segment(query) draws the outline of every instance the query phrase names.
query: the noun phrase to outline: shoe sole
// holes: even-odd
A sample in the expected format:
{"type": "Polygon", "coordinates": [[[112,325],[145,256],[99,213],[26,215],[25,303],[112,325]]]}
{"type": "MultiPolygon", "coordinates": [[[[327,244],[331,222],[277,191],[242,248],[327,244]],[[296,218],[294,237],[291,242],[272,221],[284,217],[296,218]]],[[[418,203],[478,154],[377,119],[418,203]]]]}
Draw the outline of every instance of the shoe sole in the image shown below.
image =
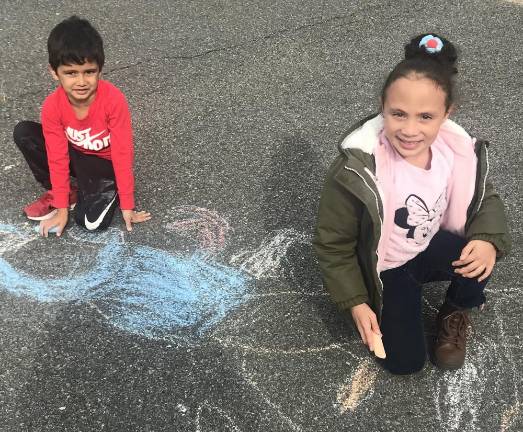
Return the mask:
{"type": "Polygon", "coordinates": [[[450,371],[454,371],[458,369],[462,368],[465,362],[465,358],[462,360],[448,360],[444,361],[439,359],[435,351],[432,351],[429,357],[432,363],[438,368],[442,370],[450,371]]]}
{"type": "Polygon", "coordinates": [[[466,362],[458,363],[445,363],[437,361],[435,358],[433,363],[440,369],[445,370],[456,370],[462,368],[465,363],[466,362]]]}
{"type": "Polygon", "coordinates": [[[42,216],[32,216],[26,215],[28,219],[36,221],[41,221],[49,219],[53,217],[57,212],[57,210],[55,209],[46,215],[42,216]]]}
{"type": "Polygon", "coordinates": [[[464,363],[458,364],[444,364],[436,362],[433,363],[439,368],[439,369],[448,371],[452,371],[460,369],[462,366],[463,368],[464,363]]]}
{"type": "MultiPolygon", "coordinates": [[[[36,221],[40,221],[49,219],[54,216],[57,212],[57,210],[55,209],[46,215],[42,216],[30,216],[26,215],[28,219],[36,221]]],[[[69,206],[69,210],[71,211],[76,207],[76,203],[73,204],[69,206]]]]}

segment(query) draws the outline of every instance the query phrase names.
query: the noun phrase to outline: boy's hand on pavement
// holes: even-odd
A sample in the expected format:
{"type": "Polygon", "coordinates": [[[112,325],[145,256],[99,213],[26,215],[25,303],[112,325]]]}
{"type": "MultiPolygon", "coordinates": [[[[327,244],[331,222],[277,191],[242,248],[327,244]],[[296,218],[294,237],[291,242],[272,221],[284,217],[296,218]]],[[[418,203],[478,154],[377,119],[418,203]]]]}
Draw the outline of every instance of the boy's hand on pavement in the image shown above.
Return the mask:
{"type": "Polygon", "coordinates": [[[474,278],[478,277],[478,281],[480,282],[488,277],[492,273],[496,260],[496,248],[490,242],[481,240],[471,240],[462,250],[459,260],[452,262],[452,265],[457,267],[454,272],[468,278],[474,278]]]}
{"type": "Polygon", "coordinates": [[[381,336],[382,336],[377,320],[376,315],[366,303],[362,303],[351,308],[351,314],[359,332],[363,342],[368,346],[371,351],[374,351],[373,332],[381,336]]]}
{"type": "Polygon", "coordinates": [[[67,223],[68,219],[68,208],[58,208],[56,214],[52,218],[45,220],[40,221],[40,227],[39,231],[41,236],[47,237],[51,228],[55,227],[56,231],[56,236],[60,237],[67,223]]]}
{"type": "Polygon", "coordinates": [[[138,212],[134,210],[122,210],[122,216],[125,222],[126,227],[128,231],[132,231],[132,223],[139,223],[147,221],[151,219],[151,214],[145,211],[140,211],[138,212]]]}

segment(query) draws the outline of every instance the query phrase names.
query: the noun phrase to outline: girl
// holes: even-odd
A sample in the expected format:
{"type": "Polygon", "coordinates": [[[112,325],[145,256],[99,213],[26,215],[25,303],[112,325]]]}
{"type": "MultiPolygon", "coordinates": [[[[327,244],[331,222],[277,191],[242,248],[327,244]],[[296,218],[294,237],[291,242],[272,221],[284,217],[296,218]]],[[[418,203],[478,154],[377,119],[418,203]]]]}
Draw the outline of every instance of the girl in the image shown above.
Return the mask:
{"type": "Polygon", "coordinates": [[[484,290],[496,260],[508,252],[510,245],[503,205],[488,180],[487,142],[474,139],[462,128],[448,118],[453,109],[456,50],[448,40],[436,35],[426,34],[415,37],[405,48],[405,59],[395,67],[386,80],[381,93],[381,113],[361,122],[340,144],[340,154],[329,169],[322,194],[314,243],[326,286],[336,304],[343,310],[350,312],[364,343],[373,351],[375,346],[373,333],[381,336],[387,357],[381,363],[393,374],[408,374],[421,370],[426,360],[425,336],[423,332],[421,299],[423,282],[450,280],[445,299],[437,317],[437,337],[433,355],[436,365],[444,369],[457,369],[464,364],[468,308],[481,307],[485,301],[484,290]]]}

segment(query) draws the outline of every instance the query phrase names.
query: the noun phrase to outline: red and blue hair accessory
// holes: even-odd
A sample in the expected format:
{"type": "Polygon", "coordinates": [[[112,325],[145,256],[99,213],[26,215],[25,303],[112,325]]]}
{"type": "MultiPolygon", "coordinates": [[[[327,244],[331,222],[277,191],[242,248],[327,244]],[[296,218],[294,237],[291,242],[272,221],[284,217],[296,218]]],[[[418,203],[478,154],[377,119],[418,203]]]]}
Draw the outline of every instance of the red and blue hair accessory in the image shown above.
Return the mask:
{"type": "Polygon", "coordinates": [[[419,43],[419,47],[424,47],[427,52],[431,54],[437,53],[440,52],[443,47],[443,43],[440,38],[429,34],[425,36],[421,39],[419,43]]]}

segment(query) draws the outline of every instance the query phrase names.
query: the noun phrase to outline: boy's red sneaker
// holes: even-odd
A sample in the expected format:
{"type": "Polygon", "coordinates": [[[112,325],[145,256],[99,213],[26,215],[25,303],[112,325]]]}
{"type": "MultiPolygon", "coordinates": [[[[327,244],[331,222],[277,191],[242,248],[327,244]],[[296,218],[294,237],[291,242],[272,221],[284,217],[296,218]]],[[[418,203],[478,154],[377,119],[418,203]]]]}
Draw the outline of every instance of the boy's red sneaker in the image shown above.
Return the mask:
{"type": "MultiPolygon", "coordinates": [[[[51,191],[48,191],[43,194],[34,202],[26,206],[23,210],[27,217],[32,220],[39,221],[49,219],[55,215],[57,211],[51,204],[53,200],[53,196],[51,191]]],[[[73,209],[75,207],[77,200],[77,188],[72,188],[69,194],[70,209],[73,209]]]]}
{"type": "Polygon", "coordinates": [[[29,219],[39,221],[48,219],[52,217],[57,211],[51,204],[53,200],[53,196],[50,190],[43,194],[34,202],[26,206],[23,210],[26,215],[29,219]]]}

